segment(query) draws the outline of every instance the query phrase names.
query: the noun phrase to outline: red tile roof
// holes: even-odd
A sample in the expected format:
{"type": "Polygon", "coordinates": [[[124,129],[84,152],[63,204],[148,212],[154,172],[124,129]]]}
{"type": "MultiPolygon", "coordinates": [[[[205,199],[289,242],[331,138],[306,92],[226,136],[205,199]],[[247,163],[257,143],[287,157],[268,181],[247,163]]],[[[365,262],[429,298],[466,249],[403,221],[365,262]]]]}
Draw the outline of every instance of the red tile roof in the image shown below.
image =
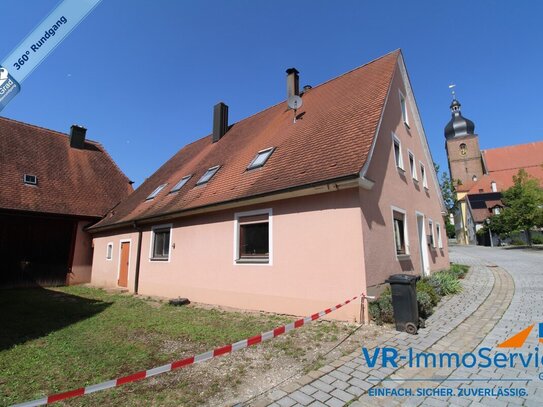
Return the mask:
{"type": "Polygon", "coordinates": [[[543,162],[543,141],[539,142],[535,142],[498,148],[483,150],[482,153],[487,167],[487,171],[491,172],[522,168],[542,166],[543,162]]]}
{"type": "MultiPolygon", "coordinates": [[[[514,168],[516,169],[511,169],[491,172],[482,176],[481,178],[470,187],[469,192],[470,194],[474,194],[484,192],[491,192],[491,184],[493,180],[497,185],[497,191],[503,191],[513,186],[513,176],[517,175],[520,168],[514,168]]],[[[524,167],[525,171],[531,176],[540,180],[540,183],[543,187],[543,167],[539,166],[533,167],[524,167]]]]}
{"type": "Polygon", "coordinates": [[[293,111],[288,110],[285,101],[234,124],[220,141],[213,143],[211,134],[184,147],[151,176],[128,198],[115,208],[114,213],[99,223],[98,227],[187,210],[215,204],[274,193],[311,184],[357,175],[367,160],[397,63],[401,51],[395,51],[336,78],[314,87],[303,95],[303,106],[298,110],[299,120],[293,124],[293,111]],[[270,147],[276,148],[266,164],[260,169],[245,171],[247,167],[258,151],[270,147]],[[216,165],[221,165],[220,169],[207,185],[195,187],[195,183],[207,169],[216,165]],[[172,187],[183,177],[190,174],[194,175],[178,193],[168,194],[172,187]],[[154,200],[146,201],[146,197],[158,186],[164,183],[169,183],[154,200]]]}
{"type": "Polygon", "coordinates": [[[87,140],[84,149],[70,148],[69,137],[65,134],[9,119],[0,116],[0,209],[27,211],[93,217],[102,217],[114,206],[131,193],[132,189],[128,179],[117,166],[105,150],[99,143],[87,140]],[[38,179],[38,186],[32,186],[23,184],[23,174],[35,175],[38,179]]]}

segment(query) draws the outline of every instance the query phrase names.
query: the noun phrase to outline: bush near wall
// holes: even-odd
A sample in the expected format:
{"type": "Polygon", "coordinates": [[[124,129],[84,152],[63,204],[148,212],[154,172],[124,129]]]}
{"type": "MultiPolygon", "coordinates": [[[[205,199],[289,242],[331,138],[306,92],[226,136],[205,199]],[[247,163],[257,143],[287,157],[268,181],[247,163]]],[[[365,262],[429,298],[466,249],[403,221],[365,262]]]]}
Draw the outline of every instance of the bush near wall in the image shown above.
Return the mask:
{"type": "MultiPolygon", "coordinates": [[[[443,296],[458,294],[462,288],[459,280],[465,277],[469,269],[467,265],[452,264],[450,269],[437,272],[428,277],[424,277],[418,281],[416,286],[417,294],[417,299],[420,317],[425,319],[432,315],[434,309],[443,296]]],[[[391,289],[387,287],[378,299],[369,303],[369,314],[373,321],[380,325],[386,323],[394,323],[391,289]]]]}

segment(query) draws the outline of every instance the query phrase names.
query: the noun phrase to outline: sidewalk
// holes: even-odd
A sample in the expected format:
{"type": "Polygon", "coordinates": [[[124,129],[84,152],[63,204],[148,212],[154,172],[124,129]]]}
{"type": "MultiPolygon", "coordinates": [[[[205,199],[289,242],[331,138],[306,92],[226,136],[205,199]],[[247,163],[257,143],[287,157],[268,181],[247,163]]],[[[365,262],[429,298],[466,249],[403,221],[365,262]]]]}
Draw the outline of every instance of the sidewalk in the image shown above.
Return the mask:
{"type": "MultiPolygon", "coordinates": [[[[265,397],[255,400],[252,406],[341,406],[351,402],[351,406],[370,406],[421,405],[442,406],[451,404],[468,405],[473,402],[480,402],[481,398],[437,398],[431,397],[385,398],[367,396],[367,390],[373,386],[393,388],[399,386],[403,388],[413,387],[453,387],[457,384],[467,384],[467,382],[453,382],[440,380],[450,377],[476,377],[477,371],[418,369],[404,367],[407,362],[400,363],[398,368],[369,368],[363,361],[359,350],[352,354],[344,357],[281,388],[270,392],[265,397]],[[419,382],[408,382],[413,377],[420,377],[438,379],[437,381],[419,382]],[[396,378],[402,381],[391,381],[396,378]]],[[[444,350],[460,352],[468,352],[476,348],[493,329],[511,303],[515,287],[511,276],[504,270],[478,257],[469,255],[463,251],[450,254],[453,262],[471,265],[471,270],[463,281],[464,288],[462,292],[441,302],[433,315],[427,320],[426,329],[422,329],[418,335],[414,336],[399,332],[381,337],[371,344],[360,344],[370,349],[388,346],[404,350],[411,347],[421,351],[439,352],[444,350]]],[[[495,398],[492,404],[501,405],[495,398]]]]}

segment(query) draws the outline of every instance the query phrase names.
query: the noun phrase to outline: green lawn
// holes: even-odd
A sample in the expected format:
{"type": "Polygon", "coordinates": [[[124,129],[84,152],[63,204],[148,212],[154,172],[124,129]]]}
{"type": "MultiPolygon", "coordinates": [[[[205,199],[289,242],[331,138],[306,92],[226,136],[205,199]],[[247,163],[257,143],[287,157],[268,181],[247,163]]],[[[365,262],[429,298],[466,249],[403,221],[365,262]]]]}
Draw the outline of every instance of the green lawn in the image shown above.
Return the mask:
{"type": "MultiPolygon", "coordinates": [[[[0,406],[37,398],[129,374],[211,349],[216,346],[231,343],[269,329],[286,322],[287,318],[266,314],[236,313],[190,306],[176,307],[121,294],[109,294],[102,290],[78,286],[64,288],[5,290],[0,291],[1,324],[0,329],[0,406]]],[[[75,399],[67,405],[127,405],[143,404],[150,405],[191,405],[203,402],[217,392],[224,383],[211,381],[204,389],[201,385],[203,379],[185,374],[175,379],[175,392],[161,392],[161,386],[167,385],[155,380],[153,386],[137,383],[75,399]]]]}

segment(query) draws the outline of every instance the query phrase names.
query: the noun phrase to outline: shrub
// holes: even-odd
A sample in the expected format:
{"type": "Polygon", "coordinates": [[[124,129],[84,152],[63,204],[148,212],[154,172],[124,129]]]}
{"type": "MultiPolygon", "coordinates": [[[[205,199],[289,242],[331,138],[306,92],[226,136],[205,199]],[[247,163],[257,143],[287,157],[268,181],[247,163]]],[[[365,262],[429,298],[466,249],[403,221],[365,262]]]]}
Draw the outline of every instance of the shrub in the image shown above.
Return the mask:
{"type": "Polygon", "coordinates": [[[456,275],[448,271],[441,271],[443,272],[438,272],[434,274],[431,278],[435,281],[440,288],[440,294],[444,296],[458,293],[461,291],[462,287],[456,275]]]}
{"type": "Polygon", "coordinates": [[[417,282],[416,288],[417,292],[417,300],[419,293],[423,293],[427,294],[432,305],[433,306],[437,305],[440,299],[440,294],[436,291],[435,287],[431,283],[431,278],[423,278],[417,282]]]}
{"type": "Polygon", "coordinates": [[[369,303],[369,307],[368,310],[371,317],[378,325],[382,325],[384,323],[392,323],[394,322],[391,291],[388,286],[382,293],[380,297],[376,300],[369,303]]]}
{"type": "Polygon", "coordinates": [[[469,270],[469,266],[458,264],[452,264],[449,270],[450,273],[454,275],[458,278],[460,279],[464,278],[468,271],[469,270]]]}
{"type": "Polygon", "coordinates": [[[522,246],[526,244],[524,241],[518,238],[515,238],[511,241],[511,245],[516,246],[522,246]]]}
{"type": "Polygon", "coordinates": [[[418,304],[419,316],[424,319],[428,318],[433,312],[434,305],[433,304],[432,299],[430,295],[427,291],[417,291],[417,300],[418,304]]]}
{"type": "Polygon", "coordinates": [[[543,236],[533,236],[532,239],[532,243],[535,244],[543,244],[543,236]]]}

